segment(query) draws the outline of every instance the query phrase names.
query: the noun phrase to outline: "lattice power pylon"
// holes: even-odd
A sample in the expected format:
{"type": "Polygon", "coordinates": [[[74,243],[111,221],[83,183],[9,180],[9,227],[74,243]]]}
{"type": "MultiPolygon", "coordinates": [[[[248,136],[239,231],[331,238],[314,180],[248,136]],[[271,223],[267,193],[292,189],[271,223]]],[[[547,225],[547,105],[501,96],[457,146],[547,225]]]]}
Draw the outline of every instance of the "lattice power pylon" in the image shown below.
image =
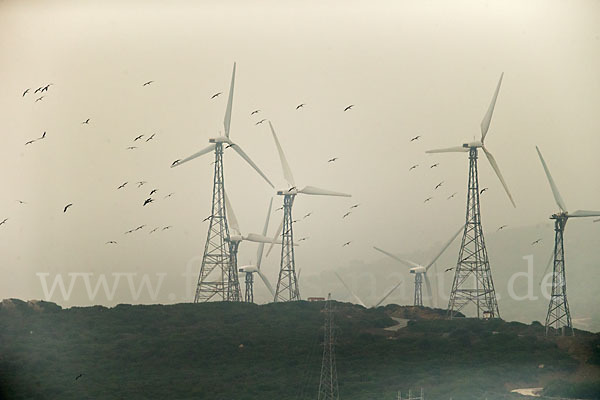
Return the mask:
{"type": "Polygon", "coordinates": [[[334,322],[333,312],[332,307],[331,296],[329,293],[324,310],[325,316],[323,350],[323,355],[318,396],[318,400],[339,400],[339,393],[335,354],[335,345],[334,322]]]}
{"type": "Polygon", "coordinates": [[[573,334],[572,322],[567,299],[565,265],[563,241],[563,237],[564,229],[568,219],[568,216],[564,214],[554,214],[551,218],[555,220],[555,238],[553,258],[554,259],[552,281],[552,291],[545,324],[546,330],[546,334],[550,333],[550,329],[555,328],[553,333],[560,334],[573,334]]]}
{"type": "Polygon", "coordinates": [[[449,302],[448,309],[448,314],[450,318],[454,317],[457,313],[470,303],[475,305],[478,318],[499,318],[500,316],[497,302],[481,223],[480,212],[478,175],[477,164],[477,148],[472,147],[469,154],[470,163],[467,202],[466,223],[464,231],[449,302]]]}

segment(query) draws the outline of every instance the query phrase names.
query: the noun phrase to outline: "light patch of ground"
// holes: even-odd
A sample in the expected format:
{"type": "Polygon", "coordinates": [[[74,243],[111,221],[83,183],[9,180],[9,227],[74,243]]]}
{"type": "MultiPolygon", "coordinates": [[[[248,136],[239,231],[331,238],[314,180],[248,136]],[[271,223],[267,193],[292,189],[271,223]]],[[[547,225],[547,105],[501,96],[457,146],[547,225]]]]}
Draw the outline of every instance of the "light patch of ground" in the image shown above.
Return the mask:
{"type": "Polygon", "coordinates": [[[540,397],[540,393],[542,392],[543,388],[523,388],[519,389],[515,389],[510,392],[513,393],[517,393],[524,396],[540,397]]]}

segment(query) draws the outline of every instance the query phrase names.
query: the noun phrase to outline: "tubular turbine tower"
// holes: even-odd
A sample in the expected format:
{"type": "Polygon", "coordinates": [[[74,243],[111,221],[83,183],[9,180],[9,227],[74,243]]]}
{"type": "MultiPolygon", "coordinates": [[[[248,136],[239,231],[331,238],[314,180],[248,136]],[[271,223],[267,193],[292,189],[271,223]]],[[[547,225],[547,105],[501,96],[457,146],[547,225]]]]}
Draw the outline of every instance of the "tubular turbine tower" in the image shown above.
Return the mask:
{"type": "Polygon", "coordinates": [[[231,254],[235,256],[237,249],[237,243],[230,241],[229,229],[226,215],[224,177],[223,170],[223,154],[224,150],[231,147],[253,168],[265,179],[270,186],[275,187],[259,168],[241,148],[238,144],[233,143],[229,138],[236,67],[234,63],[228,100],[224,121],[225,136],[209,139],[210,145],[185,159],[174,162],[170,167],[175,167],[208,153],[214,151],[215,156],[212,204],[212,210],[209,220],[209,227],[194,299],[195,303],[208,301],[212,299],[224,301],[242,301],[237,268],[231,261],[231,254]]]}
{"type": "Polygon", "coordinates": [[[512,204],[516,206],[494,157],[483,144],[489,128],[503,76],[502,73],[490,105],[481,123],[481,139],[455,147],[428,151],[426,153],[469,152],[469,173],[467,197],[466,220],[448,307],[448,315],[451,319],[461,310],[470,303],[475,305],[478,318],[499,318],[500,316],[481,224],[480,210],[478,172],[478,149],[482,149],[490,164],[503,186],[512,204]]]}

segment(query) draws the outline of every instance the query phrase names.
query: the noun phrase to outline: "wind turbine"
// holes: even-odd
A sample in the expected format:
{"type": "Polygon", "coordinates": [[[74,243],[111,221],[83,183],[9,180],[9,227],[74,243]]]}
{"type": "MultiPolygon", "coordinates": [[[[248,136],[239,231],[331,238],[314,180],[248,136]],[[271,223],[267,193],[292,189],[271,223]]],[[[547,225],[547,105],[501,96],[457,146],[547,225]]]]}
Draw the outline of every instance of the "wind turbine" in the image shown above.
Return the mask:
{"type": "Polygon", "coordinates": [[[351,195],[310,186],[306,186],[302,189],[298,190],[290,168],[270,120],[269,125],[280,157],[284,178],[290,186],[289,188],[277,191],[278,195],[284,196],[284,214],[283,219],[275,235],[272,243],[267,253],[269,254],[277,237],[282,233],[282,249],[281,254],[280,269],[274,301],[289,301],[300,300],[300,294],[295,269],[293,234],[292,206],[296,195],[300,194],[351,197],[351,195]]]}
{"type": "Polygon", "coordinates": [[[415,276],[414,306],[423,306],[422,287],[423,280],[425,281],[428,297],[432,300],[432,294],[431,287],[427,272],[431,267],[439,258],[456,238],[460,232],[464,230],[464,226],[461,227],[444,246],[438,254],[433,258],[431,262],[424,266],[409,260],[404,259],[390,253],[377,247],[372,247],[376,250],[409,267],[409,272],[416,275],[415,276]]]}
{"type": "MultiPolygon", "coordinates": [[[[360,305],[366,308],[369,308],[350,288],[343,280],[337,272],[335,272],[336,277],[337,277],[346,289],[354,298],[360,305]]],[[[384,296],[377,301],[371,308],[376,308],[384,302],[400,285],[403,281],[399,281],[398,283],[394,285],[391,289],[386,292],[384,296]]]]}
{"type": "Polygon", "coordinates": [[[550,332],[550,328],[554,328],[554,333],[565,335],[565,333],[574,334],[573,330],[571,317],[567,300],[566,285],[565,263],[564,254],[563,237],[565,226],[569,218],[574,217],[595,217],[600,216],[600,211],[578,210],[572,213],[569,213],[540,151],[536,145],[536,149],[549,183],[555,200],[560,210],[559,212],[551,215],[550,219],[554,219],[555,231],[555,240],[553,256],[554,264],[553,268],[552,291],[548,310],[545,323],[546,335],[550,332]],[[569,329],[571,332],[564,332],[569,329]]]}
{"type": "Polygon", "coordinates": [[[478,149],[482,149],[495,173],[498,177],[514,207],[516,206],[511,194],[494,157],[484,144],[489,128],[504,73],[502,73],[489,107],[481,123],[481,139],[454,147],[427,151],[427,153],[468,152],[470,161],[467,197],[466,223],[464,227],[464,231],[448,307],[448,315],[451,319],[470,302],[476,306],[478,318],[499,318],[500,316],[485,243],[481,223],[480,211],[478,174],[477,163],[478,149]]]}
{"type": "Polygon", "coordinates": [[[230,250],[229,231],[225,207],[225,195],[223,165],[223,154],[224,148],[233,148],[271,187],[275,187],[265,175],[243,150],[240,146],[229,140],[236,66],[234,62],[228,101],[224,121],[225,136],[221,136],[209,139],[209,145],[203,149],[182,160],[175,161],[170,167],[175,167],[213,151],[215,155],[212,206],[207,237],[204,251],[194,301],[195,303],[208,301],[214,298],[225,301],[240,301],[240,289],[237,271],[230,263],[230,250]]]}

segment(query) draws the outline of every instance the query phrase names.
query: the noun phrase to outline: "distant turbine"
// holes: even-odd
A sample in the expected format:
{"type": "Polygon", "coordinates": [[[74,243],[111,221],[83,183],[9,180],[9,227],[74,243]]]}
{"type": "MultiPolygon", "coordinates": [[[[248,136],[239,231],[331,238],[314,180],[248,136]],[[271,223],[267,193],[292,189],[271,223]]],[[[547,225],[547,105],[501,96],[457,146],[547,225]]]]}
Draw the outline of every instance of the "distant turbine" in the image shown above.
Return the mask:
{"type": "MultiPolygon", "coordinates": [[[[214,298],[225,301],[241,301],[237,269],[232,269],[230,261],[231,250],[229,244],[230,236],[225,207],[225,194],[223,168],[223,145],[233,144],[229,137],[230,131],[235,79],[236,64],[234,63],[228,100],[224,120],[225,136],[209,139],[210,145],[187,158],[174,162],[170,167],[175,167],[208,153],[214,151],[215,156],[214,169],[212,209],[206,242],[195,295],[194,302],[205,302],[214,298]]],[[[238,144],[232,147],[271,187],[275,187],[258,167],[242,149],[238,144]]]]}
{"type": "MultiPolygon", "coordinates": [[[[359,304],[366,308],[369,308],[361,298],[357,296],[343,280],[337,272],[333,272],[346,289],[354,298],[359,304]]],[[[393,292],[399,287],[402,282],[402,279],[389,290],[390,291],[385,292],[384,296],[377,301],[371,308],[376,308],[384,302],[393,292]]]]}
{"type": "Polygon", "coordinates": [[[295,263],[293,243],[293,229],[292,208],[295,196],[299,194],[336,196],[351,197],[351,195],[318,188],[311,186],[307,186],[302,189],[298,190],[289,165],[283,151],[273,127],[269,120],[269,125],[277,148],[282,166],[284,178],[290,186],[290,188],[277,191],[278,195],[284,196],[284,214],[282,222],[277,231],[267,254],[269,254],[277,237],[282,233],[282,246],[279,276],[274,301],[289,301],[300,300],[300,296],[295,269],[295,263]]]}
{"type": "Polygon", "coordinates": [[[555,220],[555,240],[553,256],[554,264],[553,269],[552,292],[545,323],[546,335],[550,333],[559,334],[574,334],[573,330],[571,317],[567,300],[566,289],[566,280],[564,250],[563,241],[564,229],[569,218],[574,217],[595,217],[600,216],[600,211],[578,210],[572,213],[569,213],[540,151],[536,145],[536,149],[549,183],[555,200],[560,210],[549,218],[555,220]]]}
{"type": "Polygon", "coordinates": [[[448,307],[448,314],[451,319],[468,304],[475,304],[478,318],[499,318],[500,316],[481,224],[480,211],[477,159],[478,149],[482,149],[504,188],[512,204],[516,207],[507,185],[492,154],[487,150],[484,143],[488,131],[503,77],[502,73],[498,83],[490,105],[481,123],[481,139],[455,147],[427,151],[427,153],[468,152],[470,161],[467,204],[466,222],[448,307]]]}

